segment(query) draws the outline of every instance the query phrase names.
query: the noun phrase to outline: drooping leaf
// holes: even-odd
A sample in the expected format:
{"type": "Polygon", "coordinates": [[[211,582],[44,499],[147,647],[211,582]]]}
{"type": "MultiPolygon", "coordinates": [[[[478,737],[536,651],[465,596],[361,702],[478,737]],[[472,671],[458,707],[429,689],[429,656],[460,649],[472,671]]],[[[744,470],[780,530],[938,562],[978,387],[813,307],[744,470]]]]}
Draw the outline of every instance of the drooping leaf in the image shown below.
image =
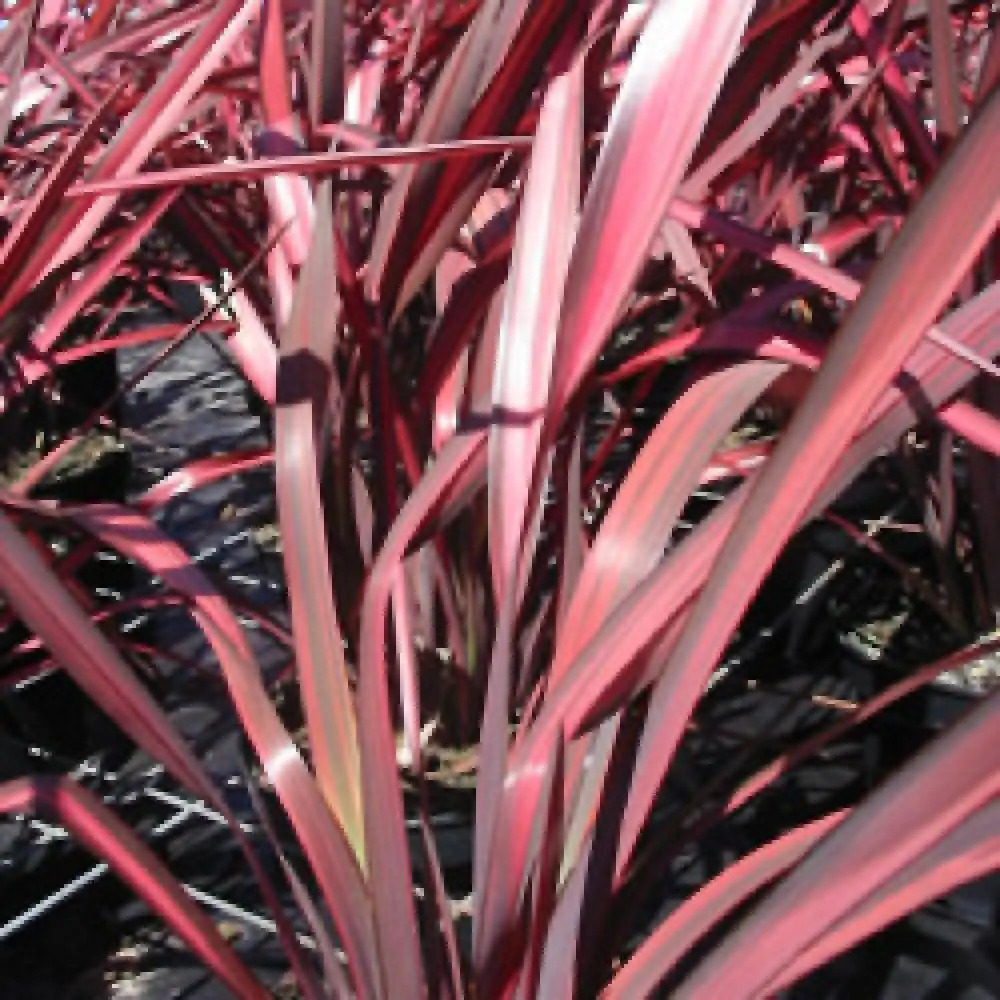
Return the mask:
{"type": "Polygon", "coordinates": [[[0,512],[0,588],[10,606],[45,644],[54,657],[84,690],[136,743],[165,765],[181,781],[201,797],[212,800],[215,794],[207,777],[191,751],[184,743],[163,712],[75,598],[5,513],[0,512]]]}
{"type": "Polygon", "coordinates": [[[156,856],[106,807],[89,792],[69,779],[39,776],[6,782],[0,786],[0,812],[34,812],[52,821],[64,824],[88,849],[105,860],[189,946],[194,952],[237,996],[251,1000],[266,1000],[269,993],[251,974],[213,924],[198,908],[156,856]]]}
{"type": "Polygon", "coordinates": [[[832,814],[793,830],[745,857],[727,868],[681,905],[644,941],[601,994],[602,1000],[614,1000],[651,995],[659,984],[693,945],[731,912],[769,883],[797,864],[814,845],[845,818],[845,812],[832,814]]]}
{"type": "MultiPolygon", "coordinates": [[[[1000,708],[999,698],[989,698],[901,769],[866,800],[767,896],[726,940],[709,954],[676,992],[678,1000],[707,997],[752,997],[775,988],[775,980],[803,949],[813,944],[829,926],[848,916],[895,877],[943,844],[997,794],[998,784],[993,728],[1000,708]],[[760,927],[768,927],[770,946],[760,949],[760,927]]],[[[880,912],[889,920],[892,912],[887,906],[880,912]]]]}
{"type": "Polygon", "coordinates": [[[242,630],[230,607],[185,552],[167,537],[143,514],[113,505],[90,505],[71,511],[76,521],[104,542],[163,580],[166,587],[190,600],[192,614],[216,654],[239,718],[298,836],[320,886],[350,962],[355,983],[362,996],[377,996],[379,980],[367,888],[344,832],[328,808],[315,781],[281,721],[260,677],[260,670],[242,630]]]}
{"type": "Polygon", "coordinates": [[[981,111],[870,278],[828,354],[817,377],[781,441],[750,492],[745,507],[695,605],[673,657],[653,695],[647,725],[648,737],[640,745],[632,794],[624,822],[619,855],[620,870],[626,866],[640,830],[692,710],[729,637],[763,579],[865,417],[949,299],[1000,220],[1000,176],[989,166],[1000,152],[1000,97],[999,93],[981,111]],[[955,193],[961,191],[961,211],[956,211],[955,193]]]}

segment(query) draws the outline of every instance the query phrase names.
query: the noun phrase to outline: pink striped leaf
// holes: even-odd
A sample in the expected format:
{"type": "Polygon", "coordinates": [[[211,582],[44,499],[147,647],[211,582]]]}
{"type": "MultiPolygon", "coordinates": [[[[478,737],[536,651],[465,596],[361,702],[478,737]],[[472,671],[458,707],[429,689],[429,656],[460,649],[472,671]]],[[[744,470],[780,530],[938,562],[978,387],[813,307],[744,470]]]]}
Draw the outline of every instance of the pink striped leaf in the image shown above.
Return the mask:
{"type": "MultiPolygon", "coordinates": [[[[367,282],[369,294],[378,297],[385,306],[394,303],[406,265],[404,257],[412,252],[411,242],[427,204],[422,202],[436,179],[434,165],[407,164],[398,174],[380,212],[373,240],[367,282]]],[[[481,73],[492,24],[500,0],[487,0],[448,57],[424,106],[412,140],[418,143],[452,140],[458,136],[481,73]]]]}
{"type": "Polygon", "coordinates": [[[53,656],[83,689],[137,744],[163,763],[181,782],[203,798],[215,800],[214,790],[190,749],[186,746],[166,716],[79,603],[6,514],[0,512],[0,587],[9,605],[31,630],[42,640],[53,656]]]}
{"type": "Polygon", "coordinates": [[[88,849],[106,861],[146,902],[236,996],[250,1000],[265,1000],[270,994],[251,974],[213,924],[195,904],[158,858],[113,813],[88,791],[69,779],[44,776],[13,780],[0,785],[0,811],[11,813],[31,812],[65,825],[88,849]]]}
{"type": "Polygon", "coordinates": [[[175,497],[203,487],[226,477],[271,465],[274,460],[273,452],[268,448],[212,456],[190,462],[174,470],[147,490],[133,502],[134,506],[147,513],[162,507],[175,497]]]}
{"type": "Polygon", "coordinates": [[[238,716],[304,848],[342,941],[361,995],[374,998],[379,977],[371,925],[368,892],[354,854],[343,831],[325,803],[318,786],[281,721],[261,679],[260,670],[242,630],[229,605],[180,546],[165,536],[147,516],[126,508],[103,504],[76,508],[68,513],[85,529],[162,580],[167,588],[189,600],[192,614],[218,658],[238,716]]]}
{"type": "Polygon", "coordinates": [[[318,220],[306,263],[301,272],[290,319],[281,339],[275,431],[276,488],[296,652],[296,664],[316,775],[321,789],[364,867],[360,771],[354,701],[349,687],[343,637],[336,610],[328,551],[327,532],[319,484],[328,433],[328,406],[334,378],[332,363],[340,312],[336,295],[331,196],[328,185],[322,186],[317,200],[318,220]]]}
{"type": "MultiPolygon", "coordinates": [[[[710,997],[750,998],[773,992],[776,979],[795,957],[812,945],[836,922],[855,919],[858,907],[897,877],[903,882],[908,868],[928,857],[1000,792],[995,729],[1000,712],[1000,698],[989,698],[892,776],[813,850],[685,980],[675,994],[679,1000],[710,997]],[[762,928],[767,928],[769,948],[760,948],[762,928]]],[[[893,919],[886,899],[873,902],[873,914],[893,919]]],[[[996,827],[988,830],[995,860],[996,827]]]]}
{"type": "Polygon", "coordinates": [[[732,632],[757,589],[869,412],[945,305],[1000,219],[1000,174],[990,166],[1000,154],[1000,92],[981,111],[876,269],[829,352],[807,396],[750,492],[738,525],[731,533],[698,600],[669,665],[653,692],[645,736],[640,744],[632,794],[625,814],[619,851],[619,871],[626,867],[640,830],[693,709],[732,632]],[[956,209],[955,192],[962,192],[960,211],[956,209]]]}
{"type": "Polygon", "coordinates": [[[423,968],[411,888],[412,882],[390,702],[386,646],[390,599],[403,558],[420,530],[439,514],[452,486],[485,449],[486,431],[456,434],[446,444],[430,469],[421,479],[396,517],[372,568],[362,607],[358,699],[358,727],[363,788],[364,825],[376,929],[388,995],[397,998],[422,996],[423,968]]]}
{"type": "Polygon", "coordinates": [[[854,910],[828,929],[816,943],[806,949],[776,977],[775,988],[782,989],[838,955],[866,937],[884,928],[922,906],[966,883],[998,870],[1000,862],[1000,804],[995,801],[980,809],[933,848],[905,867],[866,899],[854,910]]]}
{"type": "Polygon", "coordinates": [[[676,193],[754,7],[752,0],[728,0],[710,5],[692,4],[682,0],[662,0],[655,8],[642,33],[614,107],[597,167],[586,197],[567,278],[559,331],[551,397],[551,419],[558,419],[566,403],[595,360],[632,287],[672,198],[676,193]]]}
{"type": "MultiPolygon", "coordinates": [[[[92,180],[104,180],[136,171],[145,161],[156,145],[170,132],[185,113],[194,95],[221,61],[259,9],[261,0],[220,0],[173,59],[153,87],[122,124],[92,173],[92,180]]],[[[118,201],[114,194],[87,198],[66,218],[66,238],[46,265],[45,274],[57,268],[83,250],[118,201]]]]}
{"type": "Polygon", "coordinates": [[[753,852],[727,868],[676,909],[639,947],[601,994],[601,1000],[621,1000],[652,995],[659,984],[685,954],[716,925],[737,907],[799,862],[806,853],[844,818],[845,812],[832,814],[793,830],[753,852]]]}
{"type": "MultiPolygon", "coordinates": [[[[520,130],[520,114],[533,87],[542,84],[541,71],[546,65],[546,55],[556,38],[564,50],[550,59],[556,73],[564,65],[578,32],[582,29],[585,6],[559,0],[542,4],[530,4],[522,0],[508,0],[504,4],[483,6],[476,23],[485,32],[487,46],[476,85],[475,100],[460,131],[468,142],[480,137],[520,130]],[[562,34],[553,31],[558,25],[562,34]]],[[[396,315],[423,284],[490,183],[494,170],[494,163],[454,162],[445,165],[435,186],[433,203],[421,215],[421,226],[412,244],[420,250],[405,263],[406,272],[395,307],[396,315]]]]}
{"type": "Polygon", "coordinates": [[[746,409],[785,371],[785,365],[764,361],[751,361],[718,370],[697,380],[665,414],[643,446],[619,488],[588,553],[556,649],[549,683],[558,683],[570,663],[633,588],[660,563],[683,506],[687,503],[717,445],[746,409]]]}
{"type": "Polygon", "coordinates": [[[62,204],[65,193],[81,169],[85,156],[89,153],[102,127],[109,117],[112,106],[119,92],[117,88],[89,117],[55,165],[49,170],[28,203],[23,206],[17,220],[0,247],[0,280],[4,286],[3,298],[0,302],[0,309],[6,310],[31,287],[38,272],[40,259],[44,261],[44,253],[38,255],[40,236],[62,204]],[[16,274],[22,280],[15,280],[16,274]]]}
{"type": "MultiPolygon", "coordinates": [[[[542,765],[548,744],[561,729],[574,736],[625,704],[642,682],[632,668],[636,656],[675,622],[682,623],[692,600],[702,586],[744,504],[749,490],[748,484],[735,492],[654,570],[617,609],[567,670],[566,678],[548,691],[540,713],[516,748],[509,769],[508,787],[523,809],[538,791],[537,770],[542,765]]],[[[810,512],[811,516],[824,508],[858,472],[919,419],[923,411],[917,412],[899,390],[891,389],[883,403],[869,414],[868,424],[827,479],[810,512]]],[[[1000,349],[1000,286],[994,285],[945,321],[945,327],[956,339],[989,353],[1000,349]]],[[[915,355],[907,369],[934,406],[969,382],[970,370],[953,358],[943,358],[927,343],[915,355]]],[[[506,862],[516,870],[528,860],[509,854],[506,862]]]]}
{"type": "Polygon", "coordinates": [[[538,461],[542,420],[546,408],[563,280],[571,249],[579,200],[582,133],[582,62],[577,64],[550,84],[544,100],[530,163],[503,304],[492,393],[492,417],[489,442],[490,467],[488,485],[490,554],[498,602],[502,603],[509,588],[518,586],[519,558],[523,548],[534,549],[527,536],[536,529],[536,513],[528,501],[538,461]]]}
{"type": "Polygon", "coordinates": [[[645,737],[640,745],[633,791],[626,812],[619,851],[619,870],[624,869],[689,717],[732,632],[760,584],[844,451],[867,413],[896,376],[911,351],[944,306],[1000,219],[1000,176],[989,166],[1000,153],[1000,97],[998,93],[979,115],[875,271],[825,359],[814,384],[748,496],[737,530],[732,531],[696,604],[670,664],[654,690],[645,737]],[[954,192],[963,191],[962,212],[955,212],[954,192]]]}

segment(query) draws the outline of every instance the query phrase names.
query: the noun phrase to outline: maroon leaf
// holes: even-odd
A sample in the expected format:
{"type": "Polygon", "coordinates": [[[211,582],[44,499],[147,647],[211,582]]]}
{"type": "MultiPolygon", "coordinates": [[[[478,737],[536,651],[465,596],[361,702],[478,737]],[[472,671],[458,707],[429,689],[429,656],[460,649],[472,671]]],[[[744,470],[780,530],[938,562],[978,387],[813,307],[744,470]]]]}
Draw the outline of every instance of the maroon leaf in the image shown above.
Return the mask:
{"type": "Polygon", "coordinates": [[[348,681],[343,638],[334,603],[325,521],[318,482],[328,430],[328,410],[333,377],[332,360],[339,318],[335,290],[335,270],[329,187],[323,186],[317,202],[318,215],[312,243],[296,292],[292,315],[281,339],[275,436],[276,486],[296,650],[296,663],[317,780],[327,801],[364,866],[360,773],[354,704],[348,681]]]}
{"type": "Polygon", "coordinates": [[[1000,175],[989,166],[1000,153],[1000,97],[999,93],[981,111],[874,273],[826,357],[814,384],[749,495],[738,525],[733,529],[696,604],[671,661],[652,697],[645,738],[640,745],[632,794],[624,821],[619,852],[619,869],[626,866],[641,827],[689,717],[734,628],[767,572],[865,417],[952,294],[1000,219],[1000,175]],[[961,212],[956,209],[954,194],[962,191],[961,212]]]}
{"type": "Polygon", "coordinates": [[[0,786],[0,812],[35,812],[51,821],[62,823],[90,850],[105,860],[189,946],[195,953],[237,996],[251,1000],[266,1000],[270,993],[255,980],[211,922],[194,904],[184,890],[153,853],[98,800],[83,788],[66,778],[38,777],[6,782],[0,786]]]}

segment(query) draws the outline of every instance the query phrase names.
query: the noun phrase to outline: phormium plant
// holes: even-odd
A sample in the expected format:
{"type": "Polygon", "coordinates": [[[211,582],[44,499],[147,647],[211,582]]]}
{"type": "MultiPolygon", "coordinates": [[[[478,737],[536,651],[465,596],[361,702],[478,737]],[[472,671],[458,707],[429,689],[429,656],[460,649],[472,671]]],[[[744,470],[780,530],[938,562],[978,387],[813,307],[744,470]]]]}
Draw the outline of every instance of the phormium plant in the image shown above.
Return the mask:
{"type": "MultiPolygon", "coordinates": [[[[0,248],[0,396],[4,474],[0,499],[0,588],[7,684],[31,671],[61,669],[179,783],[227,817],[267,900],[303,997],[629,999],[656,992],[697,1000],[770,997],[923,902],[1000,865],[1000,700],[989,696],[867,794],[770,833],[651,924],[637,899],[672,857],[785,781],[786,774],[941,673],[992,656],[1000,590],[996,521],[1000,328],[997,227],[1000,216],[1000,16],[994,3],[950,0],[214,0],[14,1],[0,33],[3,239],[0,248]],[[715,686],[736,675],[725,659],[793,540],[824,519],[853,532],[948,636],[915,668],[766,757],[748,751],[694,797],[667,796],[715,686]],[[282,909],[286,893],[146,684],[147,658],[77,575],[98,548],[114,550],[159,583],[163,603],[182,601],[209,643],[259,771],[263,810],[280,810],[304,864],[286,869],[321,947],[305,953],[282,909]],[[74,502],[38,492],[86,441],[115,431],[114,402],[193,335],[214,335],[272,416],[273,449],[196,457],[130,504],[74,502]],[[279,713],[224,582],[210,579],[156,517],[178,494],[272,462],[290,618],[288,643],[305,738],[279,713]],[[915,528],[939,559],[940,579],[929,579],[832,508],[883,456],[904,453],[927,517],[915,528]],[[436,771],[456,760],[475,775],[472,893],[458,908],[436,854],[436,771]],[[155,341],[163,350],[101,406],[73,407],[66,373],[93,356],[155,341]],[[177,283],[200,289],[205,310],[186,322],[172,297],[177,283]],[[163,322],[130,324],[134,310],[155,306],[163,322]],[[956,528],[956,461],[968,507],[956,528]]],[[[4,811],[44,813],[104,858],[239,998],[269,995],[168,869],[105,804],[69,777],[47,773],[0,785],[4,811]]]]}

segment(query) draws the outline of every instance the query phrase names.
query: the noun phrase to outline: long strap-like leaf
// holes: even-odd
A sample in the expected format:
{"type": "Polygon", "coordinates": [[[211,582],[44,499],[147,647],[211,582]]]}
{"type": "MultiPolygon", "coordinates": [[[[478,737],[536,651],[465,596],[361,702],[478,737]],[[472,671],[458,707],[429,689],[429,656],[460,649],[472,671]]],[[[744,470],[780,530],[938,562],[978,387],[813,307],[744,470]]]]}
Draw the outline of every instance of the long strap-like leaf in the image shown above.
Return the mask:
{"type": "Polygon", "coordinates": [[[1000,215],[1000,96],[998,92],[983,108],[874,272],[831,348],[814,383],[749,496],[737,526],[733,529],[697,602],[672,659],[654,693],[622,831],[618,863],[620,872],[628,863],[640,831],[692,711],[727,642],[753,596],[867,414],[944,307],[995,228],[1000,215]]]}
{"type": "Polygon", "coordinates": [[[212,923],[195,905],[181,886],[160,861],[114,814],[89,792],[66,778],[38,777],[11,781],[0,785],[0,812],[35,812],[64,825],[90,850],[105,860],[189,946],[202,961],[242,1000],[265,1000],[270,994],[256,981],[212,923]]]}

